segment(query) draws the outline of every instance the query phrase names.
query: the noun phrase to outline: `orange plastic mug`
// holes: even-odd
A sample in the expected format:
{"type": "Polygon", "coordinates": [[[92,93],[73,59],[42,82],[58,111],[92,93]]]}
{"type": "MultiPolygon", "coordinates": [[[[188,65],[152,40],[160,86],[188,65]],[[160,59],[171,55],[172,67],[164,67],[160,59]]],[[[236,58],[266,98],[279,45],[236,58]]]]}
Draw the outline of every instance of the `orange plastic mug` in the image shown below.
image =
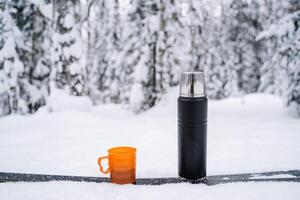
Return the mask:
{"type": "Polygon", "coordinates": [[[114,183],[120,184],[124,184],[135,183],[136,181],[136,148],[130,147],[115,147],[108,150],[108,156],[100,157],[98,159],[98,164],[102,173],[106,174],[110,173],[111,182],[114,183]],[[109,166],[107,170],[104,170],[102,164],[101,166],[101,161],[104,159],[108,159],[108,164],[109,166]]]}

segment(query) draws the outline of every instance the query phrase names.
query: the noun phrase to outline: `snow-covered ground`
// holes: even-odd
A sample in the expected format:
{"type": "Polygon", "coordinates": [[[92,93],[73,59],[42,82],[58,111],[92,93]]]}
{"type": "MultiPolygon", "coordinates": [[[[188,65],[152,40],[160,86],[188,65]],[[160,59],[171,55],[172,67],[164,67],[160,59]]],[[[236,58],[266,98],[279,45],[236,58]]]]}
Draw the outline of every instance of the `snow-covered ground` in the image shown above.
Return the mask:
{"type": "MultiPolygon", "coordinates": [[[[112,146],[128,145],[137,147],[138,151],[137,166],[137,177],[164,177],[177,176],[177,89],[173,89],[157,107],[143,114],[135,115],[117,105],[104,105],[93,107],[87,98],[79,97],[69,97],[58,91],[54,92],[47,107],[42,108],[39,112],[31,116],[22,116],[14,115],[6,117],[0,119],[0,171],[95,176],[105,176],[99,172],[96,161],[98,156],[106,155],[106,150],[112,146]]],[[[253,94],[242,98],[232,98],[220,101],[209,101],[208,142],[208,175],[300,169],[300,120],[284,109],[280,98],[264,94],[253,94]]],[[[212,186],[181,184],[158,186],[121,186],[110,184],[55,182],[48,183],[0,183],[0,199],[53,199],[81,199],[85,197],[89,199],[157,199],[162,197],[170,199],[181,199],[191,197],[188,199],[271,199],[297,199],[300,195],[300,184],[294,183],[241,183],[212,186]]]]}
{"type": "Polygon", "coordinates": [[[266,200],[298,200],[300,195],[300,183],[242,183],[226,184],[213,186],[182,184],[174,184],[158,186],[144,186],[120,185],[89,183],[52,182],[48,183],[18,183],[0,184],[0,196],[1,200],[17,199],[58,200],[69,200],[73,199],[80,200],[97,200],[101,199],[110,200],[165,200],[207,200],[215,199],[218,200],[255,200],[259,199],[266,200]]]}

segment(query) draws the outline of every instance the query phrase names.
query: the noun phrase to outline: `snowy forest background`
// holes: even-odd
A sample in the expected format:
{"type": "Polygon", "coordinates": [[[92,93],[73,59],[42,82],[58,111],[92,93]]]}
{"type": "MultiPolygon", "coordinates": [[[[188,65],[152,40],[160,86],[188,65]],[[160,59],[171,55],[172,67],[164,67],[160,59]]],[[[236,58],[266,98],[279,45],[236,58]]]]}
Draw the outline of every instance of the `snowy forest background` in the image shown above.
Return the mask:
{"type": "Polygon", "coordinates": [[[78,96],[88,96],[94,104],[109,103],[123,104],[137,113],[147,110],[157,104],[169,89],[178,85],[181,71],[189,70],[204,71],[206,76],[206,93],[209,98],[218,99],[258,92],[270,93],[282,96],[286,105],[291,106],[300,113],[300,0],[182,0],[8,0],[0,0],[0,116],[16,113],[24,114],[33,113],[47,103],[47,99],[54,88],[62,89],[68,94],[78,96]]]}

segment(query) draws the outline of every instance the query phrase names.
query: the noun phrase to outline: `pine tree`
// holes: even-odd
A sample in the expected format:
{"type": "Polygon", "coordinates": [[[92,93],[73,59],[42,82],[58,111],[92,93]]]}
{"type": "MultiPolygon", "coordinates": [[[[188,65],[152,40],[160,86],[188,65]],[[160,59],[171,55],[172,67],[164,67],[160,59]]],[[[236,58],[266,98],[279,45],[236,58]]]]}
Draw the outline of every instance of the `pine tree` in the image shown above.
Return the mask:
{"type": "Polygon", "coordinates": [[[272,62],[267,62],[266,65],[271,63],[274,67],[280,75],[278,78],[278,82],[281,82],[275,87],[280,87],[283,92],[284,99],[286,100],[287,105],[295,105],[297,111],[300,115],[300,46],[299,42],[300,38],[300,2],[298,1],[290,0],[289,5],[288,14],[278,21],[273,24],[266,30],[261,33],[257,38],[258,40],[269,39],[275,38],[275,41],[278,46],[275,51],[274,55],[271,57],[272,62]]]}
{"type": "Polygon", "coordinates": [[[259,55],[260,55],[261,47],[262,45],[257,41],[255,39],[257,35],[262,29],[262,25],[260,22],[260,14],[259,10],[260,6],[259,1],[253,0],[250,1],[246,0],[233,0],[230,4],[229,10],[229,14],[233,20],[228,26],[228,42],[231,43],[231,52],[234,59],[234,64],[237,72],[238,84],[239,89],[243,93],[247,93],[256,92],[259,86],[260,74],[259,68],[262,64],[262,61],[259,55]]]}
{"type": "Polygon", "coordinates": [[[136,2],[136,10],[132,11],[137,14],[138,24],[139,30],[137,35],[130,40],[138,41],[134,44],[138,47],[132,54],[137,55],[135,60],[136,66],[134,70],[134,81],[131,92],[130,99],[130,103],[133,109],[137,112],[147,110],[155,105],[159,101],[169,88],[178,84],[182,65],[186,64],[185,58],[186,42],[187,39],[184,34],[185,28],[180,20],[180,15],[178,6],[175,1],[171,0],[146,1],[140,0],[136,2]]]}
{"type": "Polygon", "coordinates": [[[55,67],[54,73],[56,86],[62,89],[66,89],[70,94],[79,96],[84,94],[85,83],[84,80],[84,70],[81,64],[82,48],[80,33],[81,22],[80,24],[80,1],[76,0],[53,0],[54,14],[54,22],[55,20],[54,28],[55,32],[52,39],[53,41],[51,54],[55,67]]]}
{"type": "Polygon", "coordinates": [[[222,4],[220,12],[217,16],[210,12],[208,12],[214,8],[208,7],[206,11],[202,5],[201,13],[207,12],[206,17],[203,17],[200,39],[201,51],[199,52],[200,56],[200,65],[204,67],[204,71],[206,76],[206,92],[208,97],[214,99],[222,99],[227,97],[236,95],[239,93],[237,77],[236,63],[233,50],[234,49],[233,45],[236,44],[229,39],[229,30],[232,25],[233,18],[228,11],[229,9],[228,4],[222,4]]]}
{"type": "Polygon", "coordinates": [[[88,72],[88,77],[89,81],[88,86],[88,92],[94,103],[105,102],[121,103],[121,87],[120,78],[122,69],[119,62],[120,59],[118,54],[120,46],[122,24],[120,23],[119,2],[118,0],[107,1],[101,0],[93,4],[93,10],[95,10],[96,15],[89,17],[89,52],[93,55],[89,55],[88,72]]]}
{"type": "MultiPolygon", "coordinates": [[[[191,56],[189,55],[191,46],[186,43],[190,40],[189,30],[188,28],[181,19],[181,14],[178,8],[180,4],[173,0],[160,0],[158,3],[159,27],[158,31],[157,52],[157,61],[158,67],[157,73],[158,79],[161,83],[159,84],[162,89],[162,94],[170,87],[178,85],[180,76],[180,73],[186,64],[186,56],[191,56]]],[[[185,68],[193,68],[189,66],[185,68]]]]}
{"type": "Polygon", "coordinates": [[[158,37],[155,24],[150,24],[150,15],[153,14],[152,22],[156,22],[157,5],[155,1],[134,0],[130,2],[133,5],[128,14],[128,27],[132,28],[128,33],[124,35],[124,41],[126,45],[121,51],[124,59],[124,67],[128,68],[131,73],[130,81],[132,85],[127,93],[129,94],[129,102],[132,109],[136,112],[138,112],[149,109],[154,103],[156,99],[155,82],[155,72],[156,42],[158,37]]]}
{"type": "Polygon", "coordinates": [[[22,63],[16,50],[18,45],[20,47],[22,42],[21,37],[21,33],[14,22],[11,16],[9,4],[5,1],[0,1],[0,33],[0,77],[0,116],[18,112],[20,105],[19,99],[21,91],[18,84],[23,75],[24,67],[22,63]]]}
{"type": "Polygon", "coordinates": [[[25,1],[12,0],[12,1],[0,4],[3,10],[2,15],[2,38],[3,44],[1,60],[4,73],[2,74],[2,78],[5,91],[1,96],[5,96],[3,102],[5,102],[6,106],[4,106],[5,111],[1,110],[4,114],[15,113],[33,113],[41,106],[45,105],[48,94],[48,83],[50,71],[49,66],[43,67],[44,60],[43,58],[45,54],[42,46],[44,27],[44,19],[36,5],[25,1]]]}
{"type": "MultiPolygon", "coordinates": [[[[277,65],[272,62],[277,62],[273,58],[273,56],[276,52],[278,45],[277,39],[274,37],[272,37],[267,40],[259,40],[263,47],[263,51],[260,52],[260,56],[263,60],[263,64],[260,69],[261,78],[260,79],[260,84],[257,92],[264,92],[278,95],[282,95],[282,88],[278,86],[281,85],[281,79],[279,78],[281,75],[280,70],[277,65]]],[[[263,25],[263,29],[267,29],[271,25],[275,23],[285,15],[288,13],[288,9],[289,5],[288,1],[274,0],[265,0],[260,9],[262,14],[260,20],[263,25]]]]}

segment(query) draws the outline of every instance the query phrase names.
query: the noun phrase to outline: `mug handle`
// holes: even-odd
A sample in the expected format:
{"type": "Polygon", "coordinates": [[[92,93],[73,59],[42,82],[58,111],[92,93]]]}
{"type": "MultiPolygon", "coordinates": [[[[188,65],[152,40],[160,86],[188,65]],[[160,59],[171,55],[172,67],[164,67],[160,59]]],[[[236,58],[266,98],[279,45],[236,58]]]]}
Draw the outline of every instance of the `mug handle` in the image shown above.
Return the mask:
{"type": "Polygon", "coordinates": [[[102,164],[101,166],[101,161],[104,159],[108,159],[108,156],[103,156],[105,157],[99,157],[98,160],[98,164],[100,168],[100,171],[105,174],[108,174],[110,172],[110,168],[108,166],[107,170],[104,171],[103,168],[102,164]]]}

